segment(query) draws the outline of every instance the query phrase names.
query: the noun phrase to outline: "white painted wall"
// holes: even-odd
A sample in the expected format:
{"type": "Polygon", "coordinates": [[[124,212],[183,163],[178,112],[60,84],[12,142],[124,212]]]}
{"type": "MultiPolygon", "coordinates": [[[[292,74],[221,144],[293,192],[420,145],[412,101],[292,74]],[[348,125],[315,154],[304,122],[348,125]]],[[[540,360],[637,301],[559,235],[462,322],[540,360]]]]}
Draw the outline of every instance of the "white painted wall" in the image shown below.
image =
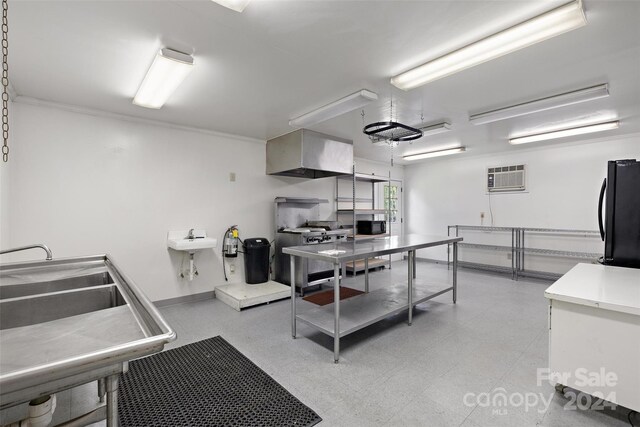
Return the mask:
{"type": "MultiPolygon", "coordinates": [[[[480,212],[485,212],[484,225],[491,225],[489,199],[486,190],[486,167],[526,163],[528,170],[528,186],[526,194],[491,194],[491,203],[495,226],[521,226],[597,230],[597,200],[601,183],[606,174],[606,161],[624,158],[640,158],[640,134],[630,136],[604,140],[593,143],[536,147],[515,152],[475,157],[458,155],[437,159],[405,167],[405,198],[407,205],[407,231],[413,233],[447,234],[447,225],[459,224],[468,225],[481,225],[480,212]]],[[[577,250],[601,252],[602,245],[595,239],[564,242],[577,250]]],[[[418,256],[446,261],[446,247],[420,251],[418,256]]],[[[487,241],[487,236],[475,236],[477,242],[487,241]]],[[[554,243],[539,241],[540,247],[554,243]]],[[[503,263],[510,265],[505,253],[503,263]]],[[[503,239],[495,243],[511,244],[503,239]]]]}
{"type": "MultiPolygon", "coordinates": [[[[0,163],[0,219],[8,218],[9,206],[9,190],[10,172],[13,162],[11,161],[6,163],[0,163]]],[[[10,131],[9,147],[10,151],[9,154],[12,161],[13,157],[13,128],[14,122],[13,115],[14,103],[10,100],[8,105],[10,113],[9,117],[10,131]]],[[[4,242],[5,238],[9,234],[8,221],[0,220],[0,242],[4,242]]],[[[0,245],[0,248],[4,248],[4,245],[0,245]]]]}
{"type": "MultiPolygon", "coordinates": [[[[274,236],[274,197],[279,196],[311,196],[334,200],[335,182],[333,178],[310,180],[265,175],[265,146],[263,141],[175,128],[110,115],[18,99],[13,105],[11,164],[2,166],[1,230],[0,247],[4,248],[39,242],[49,244],[56,258],[103,253],[109,253],[125,272],[155,301],[209,291],[224,282],[220,254],[222,234],[229,225],[238,224],[242,238],[274,236]],[[205,228],[210,235],[219,239],[217,250],[198,253],[195,260],[201,275],[191,282],[177,277],[182,255],[166,248],[166,231],[193,228],[205,228]],[[236,172],[237,182],[229,182],[229,172],[236,172]]],[[[2,262],[39,258],[41,253],[36,252],[2,256],[2,262]]],[[[386,175],[389,168],[381,164],[362,162],[363,172],[377,171],[386,175]]],[[[335,206],[333,202],[321,207],[322,219],[333,218],[335,206]]],[[[234,282],[243,278],[242,258],[237,258],[234,282]]]]}

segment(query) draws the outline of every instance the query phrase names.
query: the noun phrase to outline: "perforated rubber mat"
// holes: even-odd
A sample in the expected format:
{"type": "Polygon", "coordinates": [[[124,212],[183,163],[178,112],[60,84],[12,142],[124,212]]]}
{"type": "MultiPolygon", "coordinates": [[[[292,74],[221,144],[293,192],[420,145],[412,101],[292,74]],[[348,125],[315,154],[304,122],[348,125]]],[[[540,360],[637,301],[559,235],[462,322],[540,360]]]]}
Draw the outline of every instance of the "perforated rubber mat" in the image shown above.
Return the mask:
{"type": "Polygon", "coordinates": [[[321,418],[221,337],[217,337],[179,347],[129,363],[129,371],[121,376],[118,404],[120,422],[123,427],[164,426],[170,427],[191,426],[312,426],[320,422],[321,418]]]}

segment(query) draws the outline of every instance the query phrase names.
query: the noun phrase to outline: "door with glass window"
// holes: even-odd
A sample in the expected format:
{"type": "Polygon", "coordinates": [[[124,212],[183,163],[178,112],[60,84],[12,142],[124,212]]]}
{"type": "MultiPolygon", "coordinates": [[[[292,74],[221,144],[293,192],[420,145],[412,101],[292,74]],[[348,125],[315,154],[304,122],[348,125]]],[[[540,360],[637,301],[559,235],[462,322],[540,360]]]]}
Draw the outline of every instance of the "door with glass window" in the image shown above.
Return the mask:
{"type": "MultiPolygon", "coordinates": [[[[388,232],[391,236],[400,236],[403,232],[402,198],[403,194],[402,187],[402,181],[395,180],[391,180],[390,183],[384,183],[379,187],[382,187],[379,197],[379,207],[383,209],[388,213],[384,215],[387,222],[388,232]]],[[[402,254],[394,254],[391,259],[394,261],[402,259],[402,254]]]]}

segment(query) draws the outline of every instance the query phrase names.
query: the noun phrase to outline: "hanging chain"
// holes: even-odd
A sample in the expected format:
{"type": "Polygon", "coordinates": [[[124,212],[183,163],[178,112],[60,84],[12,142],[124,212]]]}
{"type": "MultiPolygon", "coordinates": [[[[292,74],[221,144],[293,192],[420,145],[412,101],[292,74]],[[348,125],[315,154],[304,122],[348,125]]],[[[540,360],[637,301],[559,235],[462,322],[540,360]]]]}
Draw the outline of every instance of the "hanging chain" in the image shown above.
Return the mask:
{"type": "Polygon", "coordinates": [[[4,162],[8,162],[9,150],[8,144],[9,134],[8,107],[9,96],[8,91],[9,80],[8,79],[8,0],[2,0],[2,41],[1,45],[2,49],[2,85],[3,89],[2,94],[2,133],[3,137],[2,156],[4,162]]]}
{"type": "MultiPolygon", "coordinates": [[[[391,167],[393,167],[393,157],[394,141],[392,141],[393,135],[394,137],[393,131],[392,131],[389,139],[386,140],[387,145],[389,146],[391,167]]],[[[389,121],[393,123],[393,96],[391,93],[390,102],[390,108],[389,121]]]]}

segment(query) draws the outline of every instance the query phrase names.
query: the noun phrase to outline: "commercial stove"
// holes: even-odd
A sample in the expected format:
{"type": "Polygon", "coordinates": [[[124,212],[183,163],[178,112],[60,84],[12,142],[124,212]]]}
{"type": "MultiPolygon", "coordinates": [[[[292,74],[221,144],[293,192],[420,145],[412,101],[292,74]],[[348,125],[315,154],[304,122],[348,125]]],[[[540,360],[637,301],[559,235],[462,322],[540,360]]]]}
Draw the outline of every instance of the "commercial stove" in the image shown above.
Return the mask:
{"type": "MultiPolygon", "coordinates": [[[[276,209],[275,217],[276,221],[274,272],[276,281],[290,285],[290,256],[282,253],[282,248],[286,247],[346,241],[348,235],[353,230],[339,228],[338,221],[318,221],[320,214],[319,209],[320,203],[328,203],[327,199],[278,197],[275,201],[276,209]]],[[[315,287],[333,280],[333,266],[329,263],[295,257],[296,284],[302,296],[308,287],[315,287]]]]}

